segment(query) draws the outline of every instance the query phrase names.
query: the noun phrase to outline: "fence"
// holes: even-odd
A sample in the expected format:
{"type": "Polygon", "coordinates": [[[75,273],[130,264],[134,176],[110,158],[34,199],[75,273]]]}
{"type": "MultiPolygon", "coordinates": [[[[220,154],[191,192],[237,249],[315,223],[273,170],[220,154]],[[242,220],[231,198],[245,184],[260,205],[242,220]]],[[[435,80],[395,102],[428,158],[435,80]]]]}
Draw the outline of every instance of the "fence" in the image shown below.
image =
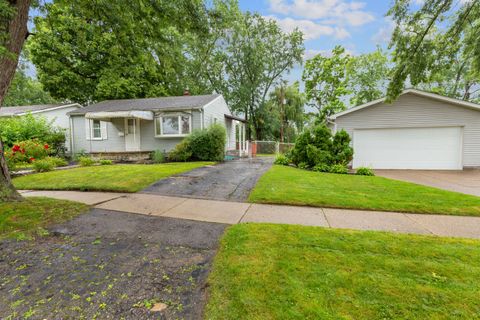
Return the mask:
{"type": "Polygon", "coordinates": [[[285,153],[292,149],[294,147],[294,143],[283,143],[275,141],[252,141],[251,146],[252,157],[253,156],[260,155],[274,155],[280,153],[285,153]]]}

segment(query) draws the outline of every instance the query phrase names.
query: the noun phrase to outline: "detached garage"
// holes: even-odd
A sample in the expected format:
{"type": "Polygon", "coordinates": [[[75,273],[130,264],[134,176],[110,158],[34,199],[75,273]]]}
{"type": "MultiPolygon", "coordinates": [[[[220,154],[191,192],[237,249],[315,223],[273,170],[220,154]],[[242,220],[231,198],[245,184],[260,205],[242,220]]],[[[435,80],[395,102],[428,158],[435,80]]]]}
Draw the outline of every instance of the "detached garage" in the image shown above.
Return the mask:
{"type": "Polygon", "coordinates": [[[338,113],[331,118],[334,122],[334,130],[345,129],[351,136],[354,149],[353,169],[364,166],[376,169],[412,169],[435,170],[460,170],[467,167],[480,167],[480,105],[417,90],[410,89],[403,92],[394,103],[388,104],[381,99],[338,113]]]}

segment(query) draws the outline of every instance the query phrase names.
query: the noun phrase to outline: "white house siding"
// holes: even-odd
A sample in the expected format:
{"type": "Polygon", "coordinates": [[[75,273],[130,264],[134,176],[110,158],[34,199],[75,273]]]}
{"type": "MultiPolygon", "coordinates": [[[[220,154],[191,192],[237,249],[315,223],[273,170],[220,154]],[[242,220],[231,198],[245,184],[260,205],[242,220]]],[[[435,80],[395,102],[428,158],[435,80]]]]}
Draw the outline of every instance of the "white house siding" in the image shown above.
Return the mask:
{"type": "Polygon", "coordinates": [[[354,129],[395,128],[438,127],[454,126],[452,127],[463,127],[463,167],[476,167],[480,166],[480,111],[470,109],[445,102],[423,97],[410,93],[398,97],[400,98],[392,104],[381,103],[377,105],[372,106],[338,117],[335,121],[337,130],[345,129],[353,138],[354,129]]]}
{"type": "Polygon", "coordinates": [[[68,107],[57,109],[51,110],[47,110],[40,112],[36,113],[32,113],[35,115],[44,116],[48,121],[52,121],[53,126],[57,126],[62,128],[65,129],[69,129],[69,118],[67,114],[69,112],[78,109],[78,106],[71,106],[73,107],[68,107]]]}
{"type": "Polygon", "coordinates": [[[204,107],[204,121],[205,127],[207,127],[215,122],[221,124],[226,127],[226,123],[225,114],[231,115],[231,113],[223,97],[224,96],[220,96],[212,101],[204,107]]]}

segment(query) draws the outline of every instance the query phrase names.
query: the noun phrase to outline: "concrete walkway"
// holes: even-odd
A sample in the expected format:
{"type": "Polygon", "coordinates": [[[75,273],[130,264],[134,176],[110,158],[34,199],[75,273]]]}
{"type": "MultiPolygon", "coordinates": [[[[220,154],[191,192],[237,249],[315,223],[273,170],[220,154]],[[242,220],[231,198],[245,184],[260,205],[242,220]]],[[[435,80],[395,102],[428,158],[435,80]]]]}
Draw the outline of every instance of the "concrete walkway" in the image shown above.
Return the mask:
{"type": "Polygon", "coordinates": [[[480,217],[473,217],[438,215],[409,214],[392,212],[367,211],[321,208],[259,204],[174,197],[146,194],[131,194],[69,191],[22,191],[23,196],[41,196],[78,201],[103,209],[156,216],[230,224],[252,222],[290,224],[336,228],[385,231],[455,237],[480,238],[480,217]]]}

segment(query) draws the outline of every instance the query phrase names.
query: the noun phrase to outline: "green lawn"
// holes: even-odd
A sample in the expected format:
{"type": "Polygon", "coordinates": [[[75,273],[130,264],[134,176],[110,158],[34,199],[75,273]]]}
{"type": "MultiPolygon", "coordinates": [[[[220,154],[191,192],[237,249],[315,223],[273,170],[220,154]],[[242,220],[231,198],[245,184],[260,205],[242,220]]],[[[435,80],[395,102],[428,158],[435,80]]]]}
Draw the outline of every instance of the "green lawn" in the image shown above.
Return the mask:
{"type": "Polygon", "coordinates": [[[478,319],[480,315],[480,263],[480,241],[374,232],[348,231],[310,227],[260,224],[239,224],[229,228],[224,236],[209,279],[209,298],[205,319],[394,319],[478,319]]]}
{"type": "Polygon", "coordinates": [[[267,173],[260,178],[249,198],[251,202],[315,206],[356,209],[408,212],[416,213],[480,216],[480,197],[462,194],[410,183],[379,177],[374,177],[320,173],[283,166],[273,166],[267,173]]]}
{"type": "Polygon", "coordinates": [[[14,238],[21,239],[28,238],[38,233],[43,233],[46,226],[56,223],[64,222],[85,211],[89,207],[83,204],[71,201],[31,197],[33,198],[27,198],[22,202],[0,203],[0,239],[7,238],[14,238]]]}
{"type": "Polygon", "coordinates": [[[136,192],[143,189],[158,180],[172,175],[177,174],[207,165],[213,164],[213,162],[181,162],[173,163],[149,165],[138,164],[83,167],[72,169],[29,175],[16,178],[13,181],[16,188],[21,189],[44,190],[70,190],[95,191],[136,192]]]}

